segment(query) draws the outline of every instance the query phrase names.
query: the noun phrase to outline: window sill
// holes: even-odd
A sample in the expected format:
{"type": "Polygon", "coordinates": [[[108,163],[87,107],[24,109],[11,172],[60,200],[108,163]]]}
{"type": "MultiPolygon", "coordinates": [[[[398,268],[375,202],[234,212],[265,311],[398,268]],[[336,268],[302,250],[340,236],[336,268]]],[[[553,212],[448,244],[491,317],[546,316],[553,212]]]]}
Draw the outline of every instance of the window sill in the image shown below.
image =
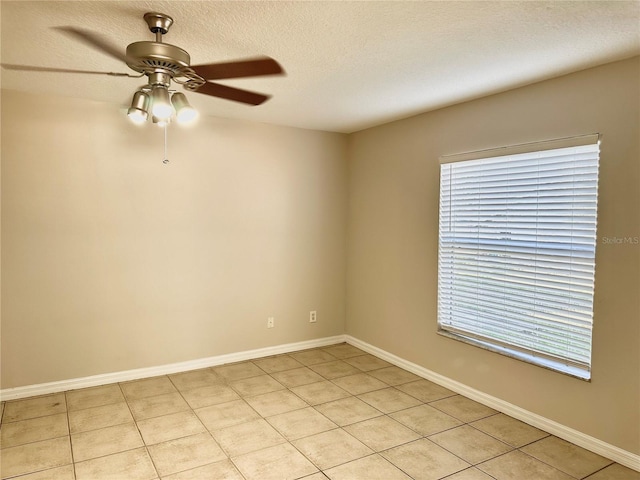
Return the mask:
{"type": "Polygon", "coordinates": [[[442,336],[474,346],[518,360],[573,377],[583,381],[591,382],[591,371],[574,365],[568,365],[563,362],[508,348],[459,334],[440,329],[436,332],[442,336]]]}

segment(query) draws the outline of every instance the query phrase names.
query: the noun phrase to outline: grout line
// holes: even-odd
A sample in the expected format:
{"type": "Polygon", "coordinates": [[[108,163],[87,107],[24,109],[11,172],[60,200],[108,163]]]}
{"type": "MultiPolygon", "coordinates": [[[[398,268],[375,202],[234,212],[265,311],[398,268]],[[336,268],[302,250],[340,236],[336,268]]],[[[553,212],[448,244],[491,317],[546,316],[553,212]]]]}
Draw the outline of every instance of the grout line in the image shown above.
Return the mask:
{"type": "Polygon", "coordinates": [[[68,436],[70,456],[71,458],[71,463],[73,474],[74,479],[77,478],[76,469],[76,463],[75,461],[73,447],[71,434],[71,430],[69,414],[69,407],[67,398],[67,394],[68,393],[64,392],[65,406],[65,414],[67,422],[68,436]]]}
{"type": "Polygon", "coordinates": [[[613,462],[587,475],[583,480],[587,480],[592,477],[599,472],[600,472],[616,464],[616,463],[612,461],[613,462]]]}
{"type": "Polygon", "coordinates": [[[143,444],[144,449],[147,455],[150,460],[154,470],[158,479],[160,478],[159,472],[155,462],[148,449],[148,447],[140,430],[128,400],[122,387],[121,382],[118,382],[117,384],[126,405],[137,429],[143,444]]]}
{"type": "MultiPolygon", "coordinates": [[[[32,440],[22,443],[6,446],[0,445],[0,450],[4,450],[17,447],[21,447],[26,445],[58,439],[70,436],[70,433],[50,437],[36,440],[32,440]]],[[[4,428],[8,427],[15,424],[22,422],[27,422],[33,420],[41,419],[54,416],[65,415],[66,417],[66,412],[60,412],[52,414],[36,417],[10,422],[5,423],[4,428]]],[[[68,418],[67,420],[67,426],[68,424],[68,418]]]]}
{"type": "MultiPolygon", "coordinates": [[[[596,472],[607,468],[615,463],[611,460],[605,457],[601,457],[607,459],[610,463],[594,472],[588,474],[587,477],[575,477],[571,474],[531,454],[525,451],[521,451],[521,447],[517,449],[522,453],[537,461],[542,463],[569,476],[578,480],[584,479],[589,477],[596,473],[596,472]]],[[[523,446],[524,447],[539,442],[548,438],[553,435],[549,435],[523,446]]]]}

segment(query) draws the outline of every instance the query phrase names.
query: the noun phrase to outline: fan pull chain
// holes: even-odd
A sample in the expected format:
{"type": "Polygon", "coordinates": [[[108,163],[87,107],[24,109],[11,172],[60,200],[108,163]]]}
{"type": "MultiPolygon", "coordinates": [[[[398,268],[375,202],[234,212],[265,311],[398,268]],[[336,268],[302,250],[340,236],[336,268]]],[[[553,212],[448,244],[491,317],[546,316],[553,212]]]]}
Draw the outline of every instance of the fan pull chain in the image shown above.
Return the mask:
{"type": "Polygon", "coordinates": [[[168,155],[167,138],[168,122],[166,123],[164,127],[164,157],[163,164],[168,164],[169,162],[168,155]]]}

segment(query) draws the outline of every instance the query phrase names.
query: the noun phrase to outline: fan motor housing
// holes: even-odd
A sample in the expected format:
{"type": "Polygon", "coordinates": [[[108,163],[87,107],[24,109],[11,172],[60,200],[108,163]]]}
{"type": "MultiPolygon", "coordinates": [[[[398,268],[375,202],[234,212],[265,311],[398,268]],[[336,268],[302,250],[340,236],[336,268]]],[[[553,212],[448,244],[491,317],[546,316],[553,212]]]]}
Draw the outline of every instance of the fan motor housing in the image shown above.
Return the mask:
{"type": "Polygon", "coordinates": [[[182,70],[190,66],[190,56],[186,51],[179,47],[165,43],[146,41],[131,43],[126,49],[127,65],[134,70],[140,73],[149,74],[160,72],[175,76],[182,70]]]}

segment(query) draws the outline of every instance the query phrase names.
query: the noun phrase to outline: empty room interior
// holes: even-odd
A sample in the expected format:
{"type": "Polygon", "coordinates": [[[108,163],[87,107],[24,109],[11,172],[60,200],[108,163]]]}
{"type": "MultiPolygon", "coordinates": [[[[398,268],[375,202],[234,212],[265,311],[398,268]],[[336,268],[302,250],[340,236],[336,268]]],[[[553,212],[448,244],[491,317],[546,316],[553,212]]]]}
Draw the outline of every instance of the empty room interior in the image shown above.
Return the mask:
{"type": "Polygon", "coordinates": [[[461,480],[640,480],[640,1],[299,1],[198,1],[66,2],[2,0],[1,5],[1,270],[0,471],[2,479],[461,480]]]}

